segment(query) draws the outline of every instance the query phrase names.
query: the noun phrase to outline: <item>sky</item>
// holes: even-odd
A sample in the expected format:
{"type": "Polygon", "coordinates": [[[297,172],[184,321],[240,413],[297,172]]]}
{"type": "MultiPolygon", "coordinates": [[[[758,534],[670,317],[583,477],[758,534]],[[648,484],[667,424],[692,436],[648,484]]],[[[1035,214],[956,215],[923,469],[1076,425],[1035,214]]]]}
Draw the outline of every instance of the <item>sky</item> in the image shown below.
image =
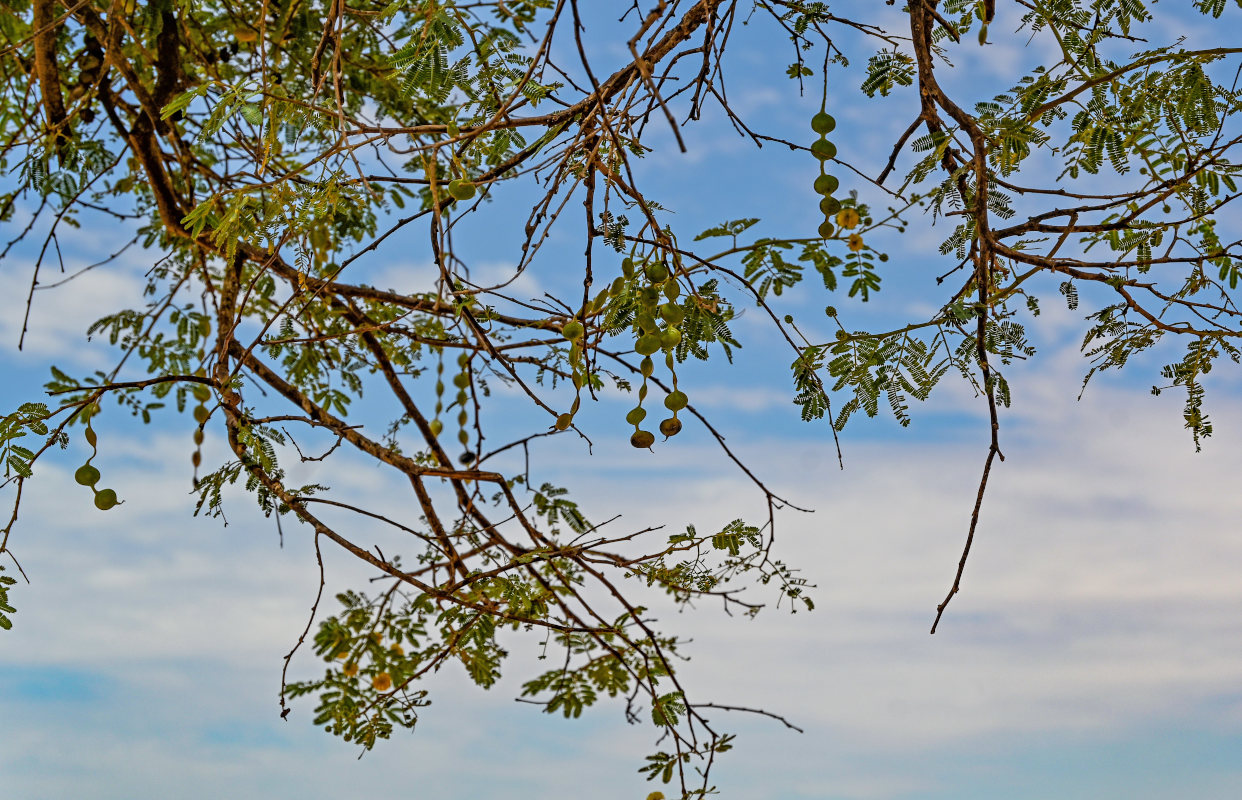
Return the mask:
{"type": "MultiPolygon", "coordinates": [[[[813,583],[814,612],[768,607],[753,620],[728,617],[713,606],[663,616],[664,628],[693,639],[682,674],[703,698],[782,713],[804,733],[763,717],[731,716],[720,722],[739,739],[713,772],[724,797],[823,800],[1105,798],[1226,800],[1242,791],[1242,542],[1238,534],[1242,386],[1226,363],[1210,376],[1208,408],[1218,432],[1195,454],[1176,392],[1150,396],[1157,366],[1178,357],[1169,350],[1095,379],[1080,401],[1082,319],[1058,304],[1054,287],[1032,332],[1041,352],[1008,372],[1016,402],[1001,418],[1005,462],[996,466],[964,583],[935,636],[927,631],[956,567],[987,442],[985,407],[964,387],[946,382],[903,429],[887,420],[855,420],[842,437],[846,469],[838,470],[828,430],[799,421],[786,368],[791,358],[751,313],[736,325],[746,344],[733,367],[690,370],[687,390],[754,470],[777,492],[815,513],[781,513],[777,552],[813,583]]],[[[190,515],[190,420],[170,414],[145,427],[111,410],[97,463],[126,503],[103,515],[71,479],[85,445],[38,466],[13,544],[32,583],[14,587],[15,628],[0,638],[0,786],[14,798],[352,797],[375,791],[402,797],[641,798],[654,788],[635,772],[653,737],[650,726],[628,726],[618,705],[603,702],[572,721],[512,701],[536,670],[529,642],[515,640],[501,683],[485,693],[452,668],[431,676],[432,700],[413,733],[400,733],[365,756],[312,726],[312,704],[301,702],[281,721],[277,699],[282,659],[304,625],[319,576],[309,541],[296,524],[277,529],[240,498],[228,504],[229,524],[190,515]]],[[[539,476],[568,487],[592,519],[624,511],[623,526],[707,527],[762,515],[761,498],[700,431],[691,429],[651,454],[634,451],[616,430],[627,405],[608,397],[581,417],[596,441],[593,455],[567,436],[546,443],[539,476]]],[[[765,233],[818,225],[809,156],[769,147],[759,152],[711,118],[687,130],[687,155],[663,143],[640,167],[640,176],[689,232],[734,216],[764,216],[765,233]]],[[[20,318],[0,317],[0,398],[6,408],[38,395],[50,362],[82,373],[109,364],[110,352],[83,334],[96,306],[132,298],[154,256],[135,252],[58,290],[37,294],[27,346],[16,351],[20,318]]],[[[805,314],[831,301],[859,325],[934,307],[935,246],[948,231],[918,221],[906,235],[886,240],[885,288],[870,310],[806,289],[785,307],[805,314]]],[[[787,57],[769,31],[739,31],[731,89],[736,108],[782,134],[802,136],[819,97],[796,98],[782,73],[787,57]]],[[[908,120],[909,94],[869,105],[846,86],[832,88],[842,153],[874,168],[908,120]]],[[[297,464],[293,478],[322,479],[373,508],[400,513],[404,505],[391,480],[362,463],[325,474],[297,464]]],[[[985,81],[1042,55],[970,47],[955,55],[957,81],[985,81]]],[[[565,258],[580,251],[579,228],[568,226],[520,287],[532,296],[556,283],[565,258]]],[[[378,275],[415,286],[428,264],[398,242],[384,256],[378,275]]],[[[68,251],[81,266],[125,239],[116,229],[100,228],[68,251]]],[[[344,557],[327,552],[329,590],[362,586],[368,575],[344,557]]],[[[23,297],[31,266],[27,252],[0,263],[4,295],[23,297]]],[[[502,244],[481,236],[472,242],[479,270],[502,274],[511,264],[502,244]]],[[[1162,19],[1162,33],[1211,37],[1224,29],[1195,19],[1162,19]]],[[[307,651],[294,661],[294,677],[315,676],[322,665],[307,651]]],[[[218,433],[208,433],[205,462],[224,456],[218,433]]],[[[858,43],[850,57],[861,64],[870,52],[858,43]]]]}

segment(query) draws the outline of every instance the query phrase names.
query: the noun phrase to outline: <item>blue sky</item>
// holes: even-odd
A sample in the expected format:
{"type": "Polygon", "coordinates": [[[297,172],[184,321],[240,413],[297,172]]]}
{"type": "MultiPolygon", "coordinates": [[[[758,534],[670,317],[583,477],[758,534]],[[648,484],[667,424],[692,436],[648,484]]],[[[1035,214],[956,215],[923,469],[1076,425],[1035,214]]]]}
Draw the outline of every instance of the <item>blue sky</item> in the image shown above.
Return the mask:
{"type": "MultiPolygon", "coordinates": [[[[1182,425],[1179,395],[1148,396],[1155,365],[1176,359],[1174,350],[1135,363],[1132,375],[1099,377],[1079,402],[1081,320],[1058,304],[1054,287],[1034,332],[1042,352],[1010,370],[1016,406],[1003,417],[1004,462],[996,469],[965,583],[934,638],[926,632],[956,564],[986,443],[984,409],[965,387],[945,383],[904,431],[890,421],[857,419],[843,437],[847,469],[838,471],[826,427],[802,424],[789,400],[788,355],[750,314],[736,325],[746,344],[733,367],[688,372],[688,391],[770,486],[814,513],[781,515],[778,552],[816,584],[813,614],[770,608],[753,620],[730,619],[711,606],[664,618],[665,628],[694,638],[684,675],[714,702],[769,708],[806,729],[799,735],[767,719],[730,718],[724,726],[740,738],[714,774],[726,797],[814,800],[1040,798],[1234,799],[1242,788],[1242,543],[1237,533],[1242,401],[1236,371],[1213,372],[1208,404],[1218,432],[1198,455],[1182,425]]],[[[14,587],[15,629],[0,637],[0,782],[11,797],[341,797],[374,791],[413,797],[642,798],[653,787],[634,772],[652,742],[652,728],[626,726],[616,705],[604,703],[570,722],[511,701],[535,670],[530,643],[517,640],[500,686],[482,693],[451,668],[431,678],[433,701],[413,734],[400,734],[358,762],[355,750],[313,728],[304,701],[282,722],[276,700],[282,659],[304,623],[318,575],[305,533],[291,523],[280,548],[274,524],[239,498],[228,505],[230,524],[190,517],[190,420],[167,414],[145,428],[111,409],[100,426],[102,471],[127,503],[101,515],[71,478],[84,446],[44,465],[29,490],[13,545],[33,583],[14,587]]],[[[625,527],[712,525],[761,514],[760,497],[694,428],[651,454],[633,451],[618,432],[626,405],[610,398],[581,416],[597,444],[592,456],[568,436],[544,443],[541,477],[568,486],[595,519],[623,510],[625,527]]],[[[769,146],[759,152],[707,118],[687,131],[688,155],[663,145],[640,166],[641,178],[689,234],[728,217],[764,216],[766,233],[810,232],[817,223],[810,157],[769,146]]],[[[0,319],[0,397],[7,407],[39,394],[49,361],[79,372],[108,364],[108,349],[83,337],[96,304],[130,297],[153,256],[138,253],[35,300],[33,336],[18,354],[16,315],[0,319]]],[[[788,50],[756,25],[737,34],[731,97],[771,133],[806,138],[818,96],[797,99],[782,75],[788,50]]],[[[918,219],[909,234],[883,242],[892,255],[874,311],[811,290],[789,299],[788,309],[807,314],[832,301],[854,325],[934,307],[935,246],[947,232],[918,219]]],[[[877,104],[857,100],[854,77],[834,91],[842,154],[873,170],[911,115],[909,93],[877,104]]],[[[404,510],[393,483],[360,462],[326,475],[295,467],[379,509],[404,510]]],[[[535,297],[578,261],[581,230],[575,214],[520,288],[535,297]]],[[[1034,56],[971,47],[954,56],[966,81],[1003,71],[1034,56]]],[[[395,241],[373,273],[416,286],[427,259],[395,241]]],[[[478,269],[501,274],[510,264],[503,235],[469,241],[478,269]]],[[[100,227],[69,248],[69,261],[84,264],[119,241],[116,229],[100,227]]],[[[31,263],[28,251],[0,265],[5,295],[23,297],[31,263]]],[[[368,574],[329,551],[329,589],[361,586],[368,574]]],[[[1210,38],[1240,21],[1233,8],[1222,23],[1162,20],[1164,28],[1210,38]]],[[[321,665],[307,652],[293,664],[296,676],[314,675],[321,665]]],[[[205,463],[223,455],[223,443],[209,434],[205,463]]],[[[497,404],[521,416],[520,401],[500,394],[497,404]]],[[[363,528],[358,537],[379,544],[388,534],[363,528]]],[[[849,55],[860,65],[871,51],[858,44],[849,55]]],[[[492,219],[521,228],[498,209],[492,219]]]]}

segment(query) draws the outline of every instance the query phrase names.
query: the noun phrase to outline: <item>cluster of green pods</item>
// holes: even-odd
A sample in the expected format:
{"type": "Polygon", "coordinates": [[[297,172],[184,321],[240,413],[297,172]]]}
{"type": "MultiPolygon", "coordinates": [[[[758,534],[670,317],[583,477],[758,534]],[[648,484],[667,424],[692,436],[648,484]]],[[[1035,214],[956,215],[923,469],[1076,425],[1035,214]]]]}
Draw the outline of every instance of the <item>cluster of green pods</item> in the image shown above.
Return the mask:
{"type": "Polygon", "coordinates": [[[629,441],[635,448],[648,448],[655,443],[655,434],[642,428],[648,412],[643,406],[649,390],[649,379],[654,370],[653,356],[662,351],[674,390],[665,397],[664,405],[673,415],[659,422],[658,429],[666,438],[676,435],[683,427],[678,415],[687,406],[688,398],[679,388],[674,351],[683,338],[680,326],[685,317],[685,309],[677,302],[681,293],[680,283],[663,260],[647,260],[640,269],[630,257],[621,263],[625,279],[638,281],[637,307],[633,322],[635,352],[644,357],[639,366],[643,381],[638,393],[638,404],[626,415],[626,421],[636,428],[629,441]]]}
{"type": "Polygon", "coordinates": [[[836,232],[833,222],[835,215],[839,213],[842,207],[841,202],[834,196],[840,185],[839,179],[826,171],[826,163],[837,155],[837,148],[826,136],[836,128],[836,120],[822,108],[819,112],[812,117],[811,126],[814,132],[818,133],[819,137],[810,147],[811,153],[820,161],[820,173],[814,182],[814,190],[821,198],[819,203],[820,209],[824,216],[824,221],[819,227],[818,232],[821,237],[826,239],[834,236],[836,232]]]}
{"type": "MultiPolygon", "coordinates": [[[[470,435],[468,428],[469,416],[468,409],[472,376],[470,366],[471,352],[465,350],[457,357],[458,371],[451,380],[457,390],[454,400],[448,407],[459,406],[457,417],[459,441],[465,449],[460,461],[466,464],[473,463],[475,456],[469,449],[470,435]]],[[[446,388],[443,380],[444,366],[442,351],[437,364],[437,370],[435,414],[429,425],[433,435],[438,437],[445,428],[440,416],[445,410],[443,399],[446,388]]]]}
{"type": "MultiPolygon", "coordinates": [[[[92,449],[92,454],[83,465],[76,470],[74,477],[78,484],[89,487],[94,494],[94,503],[97,508],[104,511],[109,510],[120,503],[115,490],[108,488],[98,489],[97,485],[101,478],[100,471],[95,467],[91,463],[97,454],[97,436],[91,425],[90,416],[86,419],[85,438],[92,449]]],[[[97,410],[98,406],[94,406],[87,413],[92,415],[97,410]]]]}
{"type": "Polygon", "coordinates": [[[193,410],[193,416],[198,425],[194,432],[193,437],[195,448],[191,460],[195,471],[194,476],[195,485],[197,485],[197,472],[202,462],[201,446],[204,440],[203,427],[211,414],[206,404],[211,397],[211,391],[206,385],[195,383],[191,390],[193,396],[197,403],[193,410]]]}

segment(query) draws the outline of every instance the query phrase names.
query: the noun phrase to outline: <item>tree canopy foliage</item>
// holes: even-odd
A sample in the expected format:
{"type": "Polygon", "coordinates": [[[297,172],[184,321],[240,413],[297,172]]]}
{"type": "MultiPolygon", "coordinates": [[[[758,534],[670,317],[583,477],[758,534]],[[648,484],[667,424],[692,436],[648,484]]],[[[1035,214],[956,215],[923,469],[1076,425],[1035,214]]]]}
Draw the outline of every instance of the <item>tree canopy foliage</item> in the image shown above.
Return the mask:
{"type": "MultiPolygon", "coordinates": [[[[316,605],[300,639],[327,663],[320,679],[284,683],[280,702],[311,694],[316,724],[366,749],[413,722],[428,699],[419,679],[454,661],[482,688],[495,684],[506,656],[504,636],[528,635],[556,653],[523,684],[524,699],[571,718],[606,695],[655,727],[659,743],[641,771],[693,798],[711,792],[710,765],[732,744],[716,706],[681,681],[678,638],[659,631],[647,607],[662,592],[683,606],[709,599],[750,615],[761,607],[739,588],[758,581],[800,609],[813,607],[804,582],[772,549],[777,510],[788,505],[745,466],[698,407],[682,367],[702,359],[724,371],[741,342],[729,325],[741,307],[757,307],[788,347],[793,399],[805,420],[841,430],[858,415],[892,414],[899,422],[945,378],[965,380],[989,410],[985,461],[962,558],[935,622],[959,587],[1010,398],[1006,367],[1034,353],[1026,335],[1047,295],[1075,310],[1083,291],[1087,378],[1160,346],[1172,352],[1155,388],[1183,391],[1185,424],[1196,446],[1211,433],[1202,380],[1220,358],[1239,361],[1239,275],[1237,125],[1242,48],[1150,39],[1156,5],[1138,0],[949,0],[832,3],[795,0],[647,0],[606,4],[619,38],[605,56],[591,32],[601,5],[573,0],[154,0],[7,0],[0,21],[0,158],[8,175],[0,201],[6,255],[35,252],[30,296],[55,266],[63,241],[90,239],[93,226],[122,226],[151,258],[144,292],[125,308],[103,309],[88,330],[118,353],[113,369],[80,376],[53,367],[47,398],[32,398],[0,420],[0,451],[11,508],[0,549],[12,556],[20,541],[19,501],[40,460],[80,435],[95,453],[115,403],[142,417],[190,411],[196,449],[211,431],[226,435],[230,459],[206,465],[194,450],[196,513],[223,515],[227,487],[244,486],[263,511],[368,564],[381,581],[316,605]],[[658,455],[686,425],[704,426],[768,502],[768,518],[670,534],[593,524],[566,491],[538,478],[542,437],[621,437],[658,455]],[[758,238],[748,197],[734,200],[739,217],[705,231],[682,231],[633,168],[659,140],[674,148],[707,109],[722,114],[760,159],[774,147],[799,150],[824,219],[817,228],[758,238]],[[788,40],[788,73],[769,76],[783,92],[823,97],[804,140],[782,141],[729,105],[729,56],[764,26],[788,40]],[[879,302],[888,257],[875,248],[885,233],[935,225],[942,258],[904,266],[938,273],[934,312],[889,330],[860,330],[847,319],[859,302],[879,302]],[[288,460],[371,461],[408,481],[416,511],[392,520],[328,485],[291,485],[288,460]],[[460,232],[521,202],[526,221],[508,280],[487,284],[472,273],[460,232]],[[843,105],[881,102],[910,121],[884,164],[850,161],[832,138],[860,134],[833,116],[843,105]],[[514,278],[538,263],[557,227],[582,237],[571,290],[531,301],[508,290],[514,278]],[[994,96],[980,96],[952,65],[970,47],[1053,54],[994,96]],[[841,298],[825,311],[835,336],[816,341],[774,299],[812,279],[841,298]],[[352,277],[399,247],[435,267],[426,285],[393,289],[352,277]],[[634,408],[608,428],[583,431],[577,414],[585,403],[623,392],[634,408]],[[382,553],[351,536],[352,518],[379,522],[407,535],[405,552],[382,553]],[[543,416],[531,429],[498,438],[489,433],[518,401],[543,416]],[[386,419],[356,411],[362,393],[392,410],[386,419]]],[[[125,500],[88,460],[74,476],[102,512],[125,500]]],[[[12,627],[14,578],[0,574],[0,627],[12,627]]],[[[1182,14],[1236,15],[1224,0],[1196,0],[1182,14]]],[[[119,252],[83,269],[109,269],[119,252]]]]}

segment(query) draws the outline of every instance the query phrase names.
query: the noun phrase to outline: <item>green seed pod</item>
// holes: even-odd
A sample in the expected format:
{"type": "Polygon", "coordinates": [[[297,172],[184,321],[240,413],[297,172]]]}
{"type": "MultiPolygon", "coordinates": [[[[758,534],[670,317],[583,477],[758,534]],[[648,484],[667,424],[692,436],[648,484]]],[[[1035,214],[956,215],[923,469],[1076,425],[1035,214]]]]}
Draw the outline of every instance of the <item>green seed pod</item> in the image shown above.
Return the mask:
{"type": "Polygon", "coordinates": [[[558,416],[555,422],[554,427],[558,430],[562,431],[568,429],[572,423],[572,416],[566,412],[558,416]]]}
{"type": "Polygon", "coordinates": [[[653,283],[660,283],[666,280],[669,276],[669,272],[666,266],[660,262],[650,262],[644,266],[644,272],[647,278],[653,283]]]}
{"type": "Polygon", "coordinates": [[[191,388],[192,396],[201,403],[205,402],[210,399],[211,395],[210,389],[206,386],[201,384],[196,384],[191,388]]]}
{"type": "Polygon", "coordinates": [[[654,334],[645,334],[636,341],[635,350],[640,355],[648,356],[658,351],[661,347],[661,341],[660,337],[654,334]]]}
{"type": "Polygon", "coordinates": [[[458,404],[464,405],[468,400],[468,393],[464,390],[459,390],[456,395],[455,399],[458,404]]]}
{"type": "Polygon", "coordinates": [[[469,418],[468,413],[463,409],[458,415],[457,420],[459,425],[463,426],[467,423],[469,418]]]}
{"type": "Polygon", "coordinates": [[[448,193],[456,200],[464,201],[473,198],[476,193],[476,188],[474,184],[464,179],[457,179],[449,182],[448,187],[448,193]]]}
{"type": "Polygon", "coordinates": [[[685,314],[684,309],[675,303],[669,302],[660,306],[660,316],[671,325],[678,325],[684,320],[685,314]]]}
{"type": "Polygon", "coordinates": [[[662,421],[659,425],[660,432],[666,437],[671,437],[682,431],[682,423],[676,418],[669,418],[662,421]]]}
{"type": "Polygon", "coordinates": [[[630,278],[634,276],[635,266],[633,260],[627,257],[622,262],[622,270],[623,274],[626,278],[630,278]]]}
{"type": "Polygon", "coordinates": [[[209,417],[209,411],[205,406],[200,404],[194,408],[193,415],[195,421],[201,424],[205,423],[209,417]]]}
{"type": "Polygon", "coordinates": [[[664,398],[664,406],[671,411],[676,412],[685,408],[688,403],[688,399],[685,393],[678,390],[676,390],[664,398]]]}
{"type": "Polygon", "coordinates": [[[828,239],[833,237],[835,233],[835,228],[830,221],[825,221],[818,227],[818,233],[821,238],[828,239]]]}
{"type": "Polygon", "coordinates": [[[629,412],[628,412],[625,418],[627,423],[637,426],[644,420],[647,414],[646,408],[636,407],[629,412]]]}
{"type": "Polygon", "coordinates": [[[96,492],[94,500],[94,504],[98,509],[106,511],[112,508],[118,504],[118,499],[115,491],[111,489],[104,489],[96,492]]]}
{"type": "Polygon", "coordinates": [[[660,303],[660,294],[659,290],[652,286],[647,286],[642,288],[639,295],[639,299],[642,305],[648,308],[654,308],[660,303]]]}
{"type": "Polygon", "coordinates": [[[203,443],[204,437],[203,431],[200,429],[196,429],[193,434],[193,440],[196,445],[200,445],[203,443]]]}
{"type": "Polygon", "coordinates": [[[192,453],[191,460],[192,464],[195,468],[200,467],[202,459],[201,451],[197,450],[192,453]]]}
{"type": "Polygon", "coordinates": [[[467,351],[458,355],[457,359],[457,363],[459,367],[464,367],[468,364],[471,357],[471,352],[467,351]]]}
{"type": "Polygon", "coordinates": [[[645,333],[655,333],[660,329],[652,314],[643,311],[636,316],[635,321],[641,331],[645,333]]]}
{"type": "Polygon", "coordinates": [[[77,483],[84,486],[93,486],[100,480],[100,473],[98,469],[89,464],[85,464],[76,470],[74,478],[77,483]]]}
{"type": "Polygon", "coordinates": [[[841,210],[841,202],[834,197],[823,197],[819,203],[819,207],[822,213],[827,217],[832,216],[841,210]]]}
{"type": "Polygon", "coordinates": [[[458,434],[458,439],[461,444],[465,445],[469,443],[469,433],[466,429],[461,429],[458,434]]]}
{"type": "Polygon", "coordinates": [[[648,377],[652,374],[654,367],[653,360],[649,357],[645,357],[640,364],[640,371],[643,377],[648,377]]]}
{"type": "Polygon", "coordinates": [[[642,449],[651,447],[655,443],[655,438],[653,434],[647,431],[638,430],[630,437],[630,442],[633,447],[642,449]]]}
{"type": "Polygon", "coordinates": [[[85,430],[84,436],[88,444],[93,448],[96,446],[97,442],[96,434],[91,427],[88,426],[85,430]]]}
{"type": "Polygon", "coordinates": [[[618,277],[613,282],[609,289],[609,294],[615,297],[621,295],[625,287],[625,279],[622,277],[618,277]]]}
{"type": "Polygon", "coordinates": [[[443,423],[440,419],[435,419],[430,422],[429,427],[433,436],[438,437],[443,430],[443,423]]]}
{"type": "Polygon", "coordinates": [[[682,336],[681,331],[674,327],[670,327],[660,334],[660,339],[661,347],[668,350],[676,347],[681,340],[682,336]]]}
{"type": "Polygon", "coordinates": [[[578,339],[583,336],[585,329],[581,322],[575,320],[571,320],[564,325],[562,329],[562,335],[567,339],[572,341],[578,339]]]}
{"type": "Polygon", "coordinates": [[[820,111],[812,117],[811,126],[813,131],[820,134],[826,134],[832,132],[836,126],[836,121],[832,116],[824,111],[820,111]]]}
{"type": "Polygon", "coordinates": [[[459,373],[453,377],[453,382],[456,387],[460,389],[465,389],[469,387],[471,382],[469,374],[465,373],[459,373]]]}
{"type": "Polygon", "coordinates": [[[445,389],[445,385],[442,380],[438,380],[435,386],[435,392],[437,396],[442,396],[445,389]]]}
{"type": "Polygon", "coordinates": [[[822,174],[815,179],[814,185],[814,189],[817,194],[824,195],[831,195],[836,192],[840,184],[838,178],[832,175],[826,174],[822,174]]]}
{"type": "Polygon", "coordinates": [[[676,301],[679,297],[681,293],[681,287],[677,281],[668,281],[663,286],[663,292],[666,298],[671,301],[676,301]]]}
{"type": "Polygon", "coordinates": [[[817,158],[822,161],[826,161],[835,157],[837,153],[837,148],[833,143],[823,138],[821,138],[813,143],[810,148],[811,153],[817,158]]]}

